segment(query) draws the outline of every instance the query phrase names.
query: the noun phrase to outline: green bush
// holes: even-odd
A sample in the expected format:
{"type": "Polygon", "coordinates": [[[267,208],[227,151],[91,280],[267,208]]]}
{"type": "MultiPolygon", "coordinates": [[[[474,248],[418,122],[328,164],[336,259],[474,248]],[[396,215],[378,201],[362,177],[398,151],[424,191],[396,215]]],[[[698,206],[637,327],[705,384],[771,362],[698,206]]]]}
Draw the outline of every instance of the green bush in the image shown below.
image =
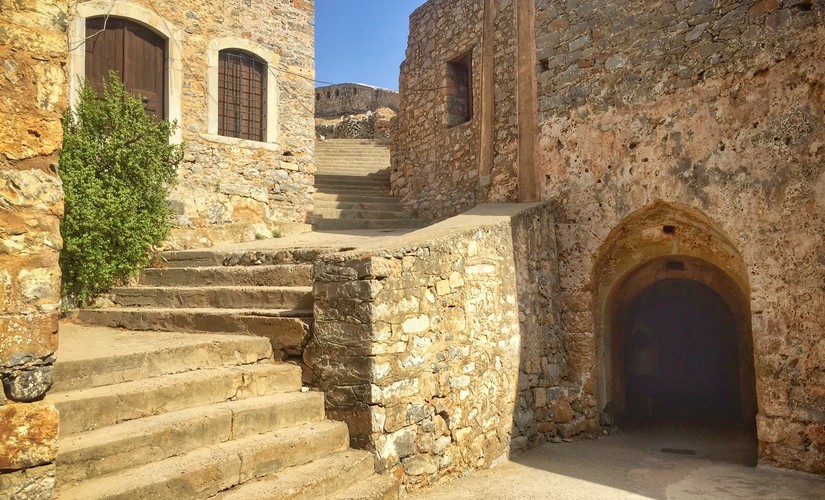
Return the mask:
{"type": "Polygon", "coordinates": [[[171,215],[167,197],[176,177],[176,169],[182,158],[183,146],[169,144],[169,137],[177,125],[148,116],[139,100],[128,93],[114,72],[100,96],[88,83],[82,86],[77,107],[67,112],[63,119],[64,143],[59,159],[59,172],[65,192],[65,217],[60,225],[65,247],[59,259],[63,275],[63,294],[80,306],[86,305],[96,296],[125,281],[148,263],[150,251],[165,240],[171,228],[171,215]]]}

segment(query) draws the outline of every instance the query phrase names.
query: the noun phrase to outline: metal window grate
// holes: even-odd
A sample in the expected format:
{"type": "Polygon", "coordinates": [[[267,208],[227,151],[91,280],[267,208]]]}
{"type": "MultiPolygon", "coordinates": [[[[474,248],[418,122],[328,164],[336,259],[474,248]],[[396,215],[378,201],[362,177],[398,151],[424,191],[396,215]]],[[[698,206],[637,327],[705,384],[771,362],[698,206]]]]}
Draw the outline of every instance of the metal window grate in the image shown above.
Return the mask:
{"type": "Polygon", "coordinates": [[[258,141],[265,141],[266,105],[266,63],[244,52],[237,50],[224,50],[219,53],[219,102],[218,131],[220,135],[258,141]]]}

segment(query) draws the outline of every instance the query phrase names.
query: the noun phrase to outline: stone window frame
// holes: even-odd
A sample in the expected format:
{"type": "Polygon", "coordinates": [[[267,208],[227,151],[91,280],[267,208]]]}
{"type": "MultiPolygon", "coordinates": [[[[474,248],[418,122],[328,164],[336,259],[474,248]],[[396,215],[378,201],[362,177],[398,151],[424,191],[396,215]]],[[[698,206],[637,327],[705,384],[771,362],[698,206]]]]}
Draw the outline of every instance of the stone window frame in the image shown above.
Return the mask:
{"type": "Polygon", "coordinates": [[[122,0],[94,0],[76,5],[75,16],[70,25],[68,40],[70,53],[69,62],[69,104],[74,107],[78,101],[81,82],[85,74],[86,54],[85,56],[86,19],[97,17],[113,17],[126,19],[143,25],[161,35],[167,42],[167,55],[165,64],[166,76],[166,114],[170,122],[176,121],[178,125],[169,141],[175,144],[182,143],[182,111],[181,107],[183,62],[182,55],[185,32],[158,14],[142,6],[122,0]]]}
{"type": "Polygon", "coordinates": [[[273,70],[278,66],[280,56],[275,51],[265,48],[246,39],[231,36],[213,39],[209,42],[207,50],[207,133],[200,135],[209,141],[230,144],[234,144],[269,149],[277,149],[279,136],[279,86],[273,70]],[[252,54],[266,63],[266,111],[265,138],[263,142],[218,135],[219,121],[218,90],[219,86],[219,57],[220,51],[227,50],[239,50],[252,54]]]}
{"type": "MultiPolygon", "coordinates": [[[[443,108],[444,126],[449,129],[472,123],[475,116],[475,111],[474,80],[475,76],[474,65],[475,47],[469,47],[464,50],[455,53],[444,62],[443,67],[444,95],[443,108]],[[450,96],[449,92],[454,86],[450,78],[450,73],[453,67],[463,66],[467,77],[467,93],[465,97],[466,107],[463,121],[451,121],[450,104],[450,96]]],[[[376,95],[378,95],[378,89],[376,89],[376,95]]]]}

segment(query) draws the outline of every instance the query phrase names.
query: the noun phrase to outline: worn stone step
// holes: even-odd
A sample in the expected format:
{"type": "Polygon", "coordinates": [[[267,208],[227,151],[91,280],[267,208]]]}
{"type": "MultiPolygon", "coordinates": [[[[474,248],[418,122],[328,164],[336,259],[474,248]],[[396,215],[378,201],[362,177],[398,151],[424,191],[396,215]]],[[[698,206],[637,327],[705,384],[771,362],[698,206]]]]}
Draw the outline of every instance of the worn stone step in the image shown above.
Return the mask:
{"type": "Polygon", "coordinates": [[[323,170],[319,169],[316,175],[336,175],[353,177],[354,176],[367,176],[377,178],[383,178],[388,185],[391,181],[391,176],[384,173],[384,170],[378,170],[363,168],[365,169],[359,169],[351,167],[343,167],[341,168],[333,167],[331,168],[324,168],[323,170]]]}
{"type": "Polygon", "coordinates": [[[314,214],[318,217],[326,219],[340,219],[353,220],[376,219],[404,219],[408,217],[402,211],[378,211],[362,210],[340,209],[315,209],[314,214]]]}
{"type": "Polygon", "coordinates": [[[113,308],[79,310],[76,314],[78,321],[95,325],[141,331],[145,330],[198,333],[202,332],[253,335],[268,338],[274,350],[299,354],[308,337],[312,314],[312,310],[240,309],[195,308],[113,308]]]}
{"type": "Polygon", "coordinates": [[[212,445],[260,433],[322,420],[324,416],[323,394],[316,392],[288,392],[181,410],[129,421],[66,437],[60,439],[58,455],[56,459],[58,486],[65,485],[184,454],[204,446],[212,445]]]}
{"type": "Polygon", "coordinates": [[[112,299],[116,304],[128,307],[166,307],[209,308],[228,308],[233,309],[252,308],[299,309],[306,310],[311,309],[313,304],[312,287],[278,287],[256,286],[247,287],[219,286],[204,286],[202,287],[130,287],[116,288],[111,291],[112,299]]]}
{"type": "Polygon", "coordinates": [[[399,203],[398,198],[387,195],[379,195],[381,196],[372,195],[366,196],[357,194],[345,193],[335,193],[315,192],[312,198],[317,201],[335,201],[346,202],[369,203],[399,203]]]}
{"type": "Polygon", "coordinates": [[[323,185],[321,186],[316,186],[317,192],[326,193],[357,195],[365,197],[382,196],[389,196],[389,186],[382,187],[352,186],[335,186],[335,187],[323,185]]]}
{"type": "Polygon", "coordinates": [[[272,359],[272,347],[268,339],[252,336],[203,334],[197,335],[175,332],[140,332],[98,327],[87,327],[63,322],[60,329],[61,341],[55,366],[53,392],[84,389],[206,368],[252,364],[272,359]]]}
{"type": "Polygon", "coordinates": [[[95,478],[58,490],[58,500],[80,499],[89,500],[116,499],[120,500],[145,499],[169,500],[209,498],[236,485],[298,465],[302,465],[345,449],[348,444],[348,436],[346,425],[340,422],[322,421],[247,437],[201,448],[186,454],[95,478]]]}
{"type": "Polygon", "coordinates": [[[256,481],[240,485],[217,496],[215,500],[244,500],[248,499],[271,500],[326,498],[355,484],[360,480],[368,478],[374,474],[374,459],[371,453],[365,451],[345,450],[306,464],[289,468],[256,481]]]}
{"type": "Polygon", "coordinates": [[[328,185],[335,186],[340,185],[344,186],[348,185],[359,186],[389,186],[389,178],[385,176],[372,176],[364,175],[358,176],[327,174],[320,174],[315,176],[315,185],[328,185]]]}
{"type": "Polygon", "coordinates": [[[200,370],[74,391],[50,392],[46,399],[54,403],[60,414],[59,420],[61,436],[66,436],[153,415],[233,400],[243,399],[275,393],[300,390],[301,384],[301,370],[297,366],[268,363],[233,367],[200,370]]]}
{"type": "Polygon", "coordinates": [[[400,480],[391,474],[387,473],[385,474],[375,474],[359,482],[347,489],[330,496],[328,500],[395,500],[399,498],[400,488],[400,480]]]}
{"type": "Polygon", "coordinates": [[[367,229],[379,230],[384,229],[398,229],[423,227],[425,223],[416,219],[371,219],[359,220],[337,219],[321,219],[315,222],[315,230],[344,230],[367,229]]]}
{"type": "Polygon", "coordinates": [[[314,200],[315,210],[322,209],[355,210],[381,211],[396,212],[403,212],[404,208],[401,204],[396,201],[395,203],[375,203],[353,202],[345,202],[322,200],[314,200]]]}
{"type": "Polygon", "coordinates": [[[316,261],[323,249],[311,248],[278,248],[266,250],[225,250],[219,251],[211,249],[198,249],[161,252],[161,257],[163,261],[162,269],[197,267],[259,267],[263,265],[281,266],[292,264],[311,264],[316,261]]]}
{"type": "Polygon", "coordinates": [[[149,286],[311,286],[313,282],[312,275],[312,266],[308,264],[284,264],[282,265],[194,267],[188,268],[156,268],[143,270],[140,274],[139,281],[140,285],[149,286]]]}

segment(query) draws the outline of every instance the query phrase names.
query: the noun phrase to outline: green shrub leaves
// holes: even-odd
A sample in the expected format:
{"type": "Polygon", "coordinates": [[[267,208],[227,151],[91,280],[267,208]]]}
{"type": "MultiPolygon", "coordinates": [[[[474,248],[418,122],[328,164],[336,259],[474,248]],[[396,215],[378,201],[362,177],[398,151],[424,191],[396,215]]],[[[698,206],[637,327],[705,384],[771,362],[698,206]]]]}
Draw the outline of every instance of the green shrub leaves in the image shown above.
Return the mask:
{"type": "Polygon", "coordinates": [[[65,247],[59,259],[63,275],[63,293],[79,305],[86,305],[94,297],[125,281],[148,264],[150,250],[165,240],[171,228],[171,213],[166,199],[175,180],[177,167],[182,158],[183,145],[169,145],[169,136],[177,125],[148,116],[139,100],[129,94],[113,71],[101,97],[89,84],[83,84],[76,109],[67,111],[63,121],[64,143],[59,160],[59,172],[65,192],[65,217],[60,225],[65,247]]]}

